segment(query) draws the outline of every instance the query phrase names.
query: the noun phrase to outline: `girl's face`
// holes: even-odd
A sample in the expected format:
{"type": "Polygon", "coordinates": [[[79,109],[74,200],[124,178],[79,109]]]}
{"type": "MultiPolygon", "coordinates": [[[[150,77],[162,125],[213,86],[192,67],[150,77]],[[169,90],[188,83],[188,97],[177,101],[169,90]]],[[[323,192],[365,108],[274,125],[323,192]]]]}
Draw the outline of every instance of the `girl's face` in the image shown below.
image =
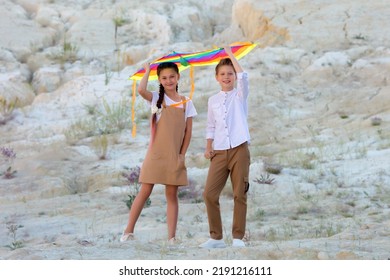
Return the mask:
{"type": "Polygon", "coordinates": [[[166,68],[166,69],[161,70],[158,80],[159,80],[160,84],[162,84],[166,92],[172,91],[176,91],[176,87],[178,83],[180,76],[175,70],[170,68],[166,68]]]}
{"type": "Polygon", "coordinates": [[[229,91],[233,90],[236,78],[236,75],[232,66],[228,65],[224,65],[219,67],[218,72],[216,75],[216,79],[220,85],[222,91],[229,91]]]}

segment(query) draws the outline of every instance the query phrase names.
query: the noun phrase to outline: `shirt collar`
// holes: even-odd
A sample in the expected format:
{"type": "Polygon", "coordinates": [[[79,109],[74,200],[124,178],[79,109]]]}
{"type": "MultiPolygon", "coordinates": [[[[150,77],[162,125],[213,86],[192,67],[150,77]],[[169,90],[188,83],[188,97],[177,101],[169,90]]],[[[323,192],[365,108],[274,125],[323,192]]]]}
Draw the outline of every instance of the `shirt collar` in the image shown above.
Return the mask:
{"type": "Polygon", "coordinates": [[[225,95],[225,94],[229,95],[233,93],[236,89],[234,88],[230,91],[225,92],[227,91],[220,91],[219,95],[220,94],[221,95],[225,95]]]}

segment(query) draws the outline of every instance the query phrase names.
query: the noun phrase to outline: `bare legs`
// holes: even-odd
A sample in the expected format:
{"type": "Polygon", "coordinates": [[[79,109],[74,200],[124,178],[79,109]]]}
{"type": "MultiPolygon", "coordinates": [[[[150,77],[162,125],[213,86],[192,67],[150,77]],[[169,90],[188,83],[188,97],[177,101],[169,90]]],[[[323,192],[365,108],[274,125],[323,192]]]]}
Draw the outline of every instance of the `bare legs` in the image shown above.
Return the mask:
{"type": "MultiPolygon", "coordinates": [[[[168,232],[168,240],[175,237],[177,223],[178,217],[178,196],[177,198],[178,187],[176,186],[167,185],[165,190],[165,194],[167,202],[167,209],[166,209],[168,232]]],[[[125,230],[124,229],[124,234],[133,233],[134,231],[135,225],[148,198],[150,196],[154,186],[153,184],[145,184],[143,183],[139,192],[134,200],[134,201],[129,212],[129,217],[127,226],[125,230]]]]}
{"type": "Polygon", "coordinates": [[[125,234],[134,232],[134,228],[137,221],[143,208],[153,189],[154,185],[152,184],[145,184],[143,183],[139,192],[134,200],[129,213],[129,217],[127,226],[125,230],[124,231],[125,234]]]}
{"type": "Polygon", "coordinates": [[[167,203],[167,214],[168,236],[168,240],[169,240],[175,237],[176,230],[178,217],[178,198],[177,196],[178,188],[179,187],[170,185],[169,187],[167,184],[165,192],[167,203]]]}

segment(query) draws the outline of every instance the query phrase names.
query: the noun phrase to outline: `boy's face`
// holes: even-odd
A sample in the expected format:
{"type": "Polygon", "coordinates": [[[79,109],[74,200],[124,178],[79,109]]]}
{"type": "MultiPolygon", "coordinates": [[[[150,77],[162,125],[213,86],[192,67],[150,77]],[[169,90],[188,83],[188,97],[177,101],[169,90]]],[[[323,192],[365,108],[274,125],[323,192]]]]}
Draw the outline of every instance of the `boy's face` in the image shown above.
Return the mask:
{"type": "Polygon", "coordinates": [[[236,78],[236,75],[233,67],[228,65],[223,65],[218,69],[218,73],[216,75],[216,79],[220,85],[222,91],[229,91],[233,90],[236,78]]]}

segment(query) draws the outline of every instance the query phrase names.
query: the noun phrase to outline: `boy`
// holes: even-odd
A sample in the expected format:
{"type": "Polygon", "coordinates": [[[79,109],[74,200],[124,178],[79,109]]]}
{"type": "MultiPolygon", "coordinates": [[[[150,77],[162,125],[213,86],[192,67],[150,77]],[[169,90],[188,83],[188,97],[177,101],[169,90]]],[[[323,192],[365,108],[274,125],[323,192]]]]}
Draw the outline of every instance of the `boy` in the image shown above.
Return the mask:
{"type": "Polygon", "coordinates": [[[207,210],[210,235],[210,239],[199,246],[203,248],[222,248],[226,247],[223,237],[222,224],[219,201],[220,195],[230,174],[233,189],[234,203],[232,232],[233,240],[232,247],[245,247],[244,241],[242,240],[245,234],[247,205],[247,192],[249,188],[249,175],[250,155],[248,147],[250,139],[248,124],[247,122],[248,110],[247,100],[249,92],[248,74],[243,70],[234,56],[230,47],[224,47],[225,51],[229,57],[221,60],[216,67],[216,79],[221,87],[221,91],[215,95],[211,96],[208,101],[208,113],[206,133],[207,144],[204,156],[210,160],[210,165],[207,179],[205,189],[203,194],[207,210]],[[237,79],[237,88],[233,87],[237,79]]]}

